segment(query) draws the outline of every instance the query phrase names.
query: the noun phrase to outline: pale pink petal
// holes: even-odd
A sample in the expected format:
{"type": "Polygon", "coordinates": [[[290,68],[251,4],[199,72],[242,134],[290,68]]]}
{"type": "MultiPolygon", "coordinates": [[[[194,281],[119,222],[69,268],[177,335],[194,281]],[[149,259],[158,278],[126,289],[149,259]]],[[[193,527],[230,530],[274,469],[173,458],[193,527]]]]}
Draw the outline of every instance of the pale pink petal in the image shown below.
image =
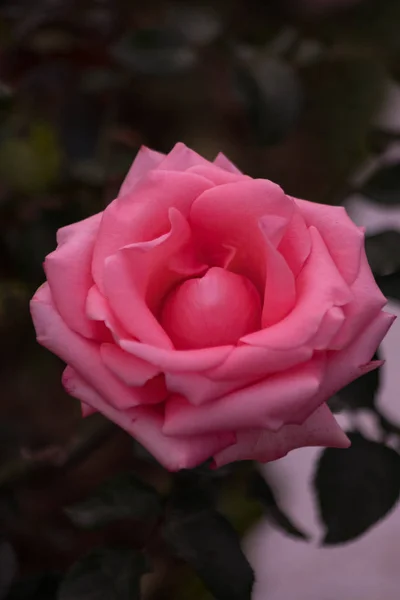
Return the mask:
{"type": "Polygon", "coordinates": [[[38,342],[47,348],[80,373],[83,373],[89,384],[106,398],[115,407],[122,408],[135,406],[152,401],[162,401],[165,397],[164,391],[157,386],[153,389],[139,388],[130,388],[125,385],[106,368],[100,356],[100,348],[98,344],[84,338],[70,329],[62,319],[54,306],[49,285],[45,283],[36,293],[31,302],[31,312],[37,335],[38,342]]]}
{"type": "Polygon", "coordinates": [[[227,346],[207,348],[196,350],[169,350],[138,342],[132,340],[120,339],[119,344],[123,349],[137,357],[149,362],[164,371],[179,372],[200,372],[215,368],[225,360],[233,350],[235,346],[227,346]]]}
{"type": "Polygon", "coordinates": [[[342,308],[334,306],[325,313],[317,333],[312,341],[312,347],[316,350],[324,350],[332,348],[332,341],[335,336],[341,329],[345,321],[345,312],[346,306],[342,308]]]}
{"type": "Polygon", "coordinates": [[[199,165],[210,165],[210,162],[181,142],[178,142],[158,166],[159,170],[185,171],[192,167],[199,165]]]}
{"type": "Polygon", "coordinates": [[[304,220],[300,212],[296,206],[291,219],[288,224],[278,247],[279,252],[283,255],[295,278],[299,274],[305,263],[311,251],[311,240],[309,232],[304,220]]]}
{"type": "Polygon", "coordinates": [[[327,406],[322,404],[302,425],[286,425],[277,432],[254,430],[245,431],[237,434],[237,443],[213,456],[216,467],[220,467],[229,463],[241,460],[256,460],[262,462],[267,462],[279,459],[292,450],[303,447],[317,446],[341,448],[347,448],[350,444],[349,440],[338,424],[327,406]]]}
{"type": "Polygon", "coordinates": [[[325,365],[323,355],[289,371],[279,374],[273,375],[258,383],[231,393],[223,397],[208,403],[196,406],[189,403],[185,398],[178,396],[172,396],[167,400],[163,432],[168,435],[174,435],[191,434],[196,435],[212,432],[237,430],[257,427],[277,430],[290,420],[291,414],[299,412],[299,407],[303,407],[318,391],[324,376],[325,365]]]}
{"type": "Polygon", "coordinates": [[[101,357],[105,365],[120,379],[128,386],[142,386],[150,379],[156,376],[160,371],[154,366],[126,352],[114,344],[107,343],[101,345],[100,350],[101,357]]]}
{"type": "Polygon", "coordinates": [[[112,311],[107,300],[100,292],[97,286],[94,284],[90,289],[87,297],[86,306],[86,313],[89,319],[97,321],[103,321],[106,326],[111,333],[114,339],[126,338],[130,336],[115,316],[112,311]]]}
{"type": "Polygon", "coordinates": [[[220,152],[215,159],[214,162],[215,165],[225,170],[235,174],[241,174],[241,172],[224,154],[220,152]]]}
{"type": "Polygon", "coordinates": [[[165,155],[150,149],[144,146],[142,146],[139,150],[121,187],[118,195],[122,196],[132,192],[133,189],[139,180],[146,175],[148,171],[156,168],[162,161],[165,157],[165,155]]]}
{"type": "MultiPolygon", "coordinates": [[[[237,250],[233,262],[230,266],[230,270],[248,277],[256,286],[260,292],[264,292],[265,278],[265,265],[263,259],[265,247],[264,236],[259,227],[259,222],[262,217],[272,214],[273,218],[274,235],[276,231],[276,217],[281,217],[287,224],[290,220],[295,207],[293,201],[287,197],[279,186],[267,180],[244,179],[235,183],[218,186],[204,192],[193,204],[190,212],[189,221],[196,238],[206,257],[207,262],[211,265],[216,265],[216,259],[219,255],[222,247],[232,247],[237,250]]],[[[265,219],[265,228],[269,220],[265,219]]],[[[280,232],[283,236],[283,227],[280,232]]]]}
{"type": "Polygon", "coordinates": [[[114,254],[121,248],[130,244],[152,240],[166,233],[170,227],[168,210],[174,206],[187,218],[193,202],[201,193],[213,185],[210,181],[198,175],[193,174],[159,170],[151,170],[135,187],[134,193],[122,196],[112,202],[104,211],[94,249],[92,269],[94,280],[104,294],[103,274],[105,262],[108,257],[114,254]]]}
{"type": "Polygon", "coordinates": [[[188,402],[194,405],[200,405],[211,400],[214,400],[246,385],[251,385],[253,379],[248,377],[247,379],[241,378],[230,380],[214,381],[204,375],[195,373],[165,373],[167,389],[171,392],[177,395],[184,396],[188,402]]]}
{"type": "Polygon", "coordinates": [[[73,330],[88,338],[103,339],[106,333],[103,325],[89,320],[86,314],[86,297],[93,282],[91,272],[91,264],[94,244],[99,226],[101,215],[96,215],[94,217],[59,230],[58,234],[59,244],[56,250],[46,257],[44,267],[54,302],[62,317],[73,330]]]}
{"type": "Polygon", "coordinates": [[[178,286],[167,296],[162,310],[160,322],[177,349],[191,349],[234,344],[245,334],[259,329],[261,325],[261,306],[259,294],[251,282],[246,278],[218,267],[211,267],[202,278],[188,279],[178,286]]]}
{"type": "Polygon", "coordinates": [[[289,349],[308,343],[317,332],[327,311],[336,306],[343,306],[351,301],[353,297],[351,291],[345,282],[332,259],[328,250],[317,229],[311,226],[310,231],[312,246],[310,255],[296,282],[297,294],[296,304],[287,317],[278,323],[266,329],[250,334],[241,339],[246,344],[272,348],[289,349]]]}
{"type": "Polygon", "coordinates": [[[139,442],[162,464],[170,471],[192,468],[202,463],[216,453],[235,442],[235,435],[230,433],[174,438],[163,435],[162,430],[163,419],[161,414],[155,409],[148,407],[133,409],[126,411],[116,409],[105,402],[101,395],[88,385],[86,381],[68,366],[64,372],[63,381],[68,392],[73,396],[89,405],[103,414],[109,419],[124,429],[139,442]]]}
{"type": "Polygon", "coordinates": [[[360,261],[361,250],[364,243],[364,237],[362,233],[349,217],[346,211],[343,207],[326,205],[317,203],[294,199],[307,225],[316,227],[324,240],[333,259],[344,279],[348,284],[352,284],[358,274],[360,261]]]}
{"type": "Polygon", "coordinates": [[[339,349],[345,346],[369,324],[386,304],[387,300],[383,295],[376,283],[368,263],[364,247],[361,253],[360,269],[357,277],[351,287],[353,298],[352,302],[342,308],[346,319],[344,325],[332,342],[331,349],[339,349]]]}
{"type": "Polygon", "coordinates": [[[265,248],[266,274],[264,300],[262,315],[262,327],[266,328],[282,320],[293,309],[296,299],[296,288],[293,274],[283,256],[276,249],[270,241],[264,219],[260,219],[260,226],[265,238],[265,248]]]}
{"type": "Polygon", "coordinates": [[[152,241],[133,244],[120,249],[117,253],[107,259],[104,272],[105,294],[113,312],[129,334],[142,342],[165,348],[172,348],[171,340],[156,317],[161,307],[161,303],[170,289],[183,278],[203,273],[207,266],[196,260],[194,248],[191,244],[191,232],[187,222],[178,210],[169,208],[170,231],[152,241]],[[178,263],[178,270],[173,269],[178,263]]]}
{"type": "Polygon", "coordinates": [[[247,179],[251,179],[247,176],[243,175],[239,173],[233,173],[225,170],[219,167],[214,164],[210,164],[206,165],[203,164],[188,168],[186,172],[194,173],[202,176],[208,179],[214,183],[214,184],[219,185],[241,181],[247,179]]]}

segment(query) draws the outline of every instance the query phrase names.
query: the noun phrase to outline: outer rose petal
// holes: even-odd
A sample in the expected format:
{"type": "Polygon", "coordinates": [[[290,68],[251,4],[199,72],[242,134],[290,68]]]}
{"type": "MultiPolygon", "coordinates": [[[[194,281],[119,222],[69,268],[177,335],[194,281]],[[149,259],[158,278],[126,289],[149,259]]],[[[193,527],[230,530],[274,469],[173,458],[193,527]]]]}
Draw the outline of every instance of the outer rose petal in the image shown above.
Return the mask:
{"type": "Polygon", "coordinates": [[[200,165],[208,165],[212,164],[207,160],[181,142],[178,142],[173,148],[165,157],[163,161],[158,166],[159,169],[173,171],[185,171],[192,167],[200,165]]]}
{"type": "Polygon", "coordinates": [[[272,243],[278,244],[283,234],[285,225],[289,222],[294,210],[293,200],[288,199],[280,187],[266,180],[245,179],[235,183],[218,186],[201,194],[192,206],[189,218],[194,233],[210,264],[215,266],[215,258],[220,255],[221,247],[236,248],[236,253],[229,270],[247,276],[263,294],[265,283],[265,263],[259,258],[264,256],[265,250],[264,236],[259,227],[259,219],[270,214],[271,218],[264,221],[264,233],[270,221],[273,230],[269,233],[272,243]],[[279,217],[278,232],[276,225],[279,217]]]}
{"type": "Polygon", "coordinates": [[[135,159],[121,187],[118,195],[121,196],[125,195],[131,192],[139,180],[146,175],[148,171],[156,168],[162,161],[165,157],[165,155],[150,149],[144,146],[142,146],[137,154],[135,159]]]}
{"type": "Polygon", "coordinates": [[[100,351],[101,357],[105,365],[120,379],[128,386],[142,386],[148,381],[159,374],[159,370],[152,365],[124,351],[115,344],[109,343],[105,343],[100,346],[100,351]]]}
{"type": "Polygon", "coordinates": [[[295,210],[290,221],[287,226],[282,239],[278,247],[279,252],[283,255],[291,270],[294,276],[297,277],[303,267],[305,262],[309,255],[311,250],[311,240],[309,232],[304,220],[296,205],[296,210],[295,210]]]}
{"type": "Polygon", "coordinates": [[[313,398],[319,389],[324,375],[324,357],[320,356],[295,369],[271,376],[260,382],[234,392],[212,402],[197,406],[193,406],[183,398],[178,396],[172,396],[167,400],[165,416],[165,424],[163,430],[167,435],[202,434],[214,431],[233,431],[256,427],[277,430],[290,420],[291,414],[299,412],[299,406],[303,406],[313,398]]]}
{"type": "Polygon", "coordinates": [[[349,440],[337,423],[329,408],[324,404],[317,409],[302,425],[286,425],[276,432],[254,430],[244,431],[238,434],[236,444],[217,453],[214,457],[215,467],[220,467],[229,463],[241,460],[256,460],[262,462],[267,462],[281,458],[292,450],[303,447],[316,446],[347,448],[350,444],[349,440]]]}
{"type": "Polygon", "coordinates": [[[220,434],[174,438],[164,436],[161,431],[163,419],[155,408],[145,407],[125,411],[116,409],[105,402],[99,393],[89,386],[86,381],[77,374],[71,367],[67,367],[64,372],[63,381],[65,387],[70,394],[103,414],[124,429],[144,446],[162,464],[170,471],[192,468],[203,462],[216,453],[234,443],[236,437],[232,434],[220,434]]]}
{"type": "Polygon", "coordinates": [[[82,337],[69,329],[58,313],[54,306],[48,284],[44,284],[36,293],[31,302],[31,311],[34,324],[36,329],[38,342],[47,348],[79,372],[84,374],[85,379],[113,405],[119,409],[130,407],[157,401],[161,402],[165,397],[165,389],[159,386],[156,380],[154,387],[150,385],[145,388],[129,388],[113,375],[105,366],[101,358],[99,345],[82,337]]]}
{"type": "Polygon", "coordinates": [[[352,299],[352,294],[333,261],[321,236],[317,229],[311,226],[310,231],[312,243],[311,253],[296,282],[297,292],[297,298],[295,306],[285,319],[268,328],[243,337],[242,341],[250,345],[259,345],[263,347],[289,350],[304,344],[309,344],[318,331],[326,312],[335,306],[342,306],[349,303],[352,299]]]}
{"type": "Polygon", "coordinates": [[[104,328],[99,323],[95,323],[87,318],[85,307],[87,294],[93,282],[91,272],[91,264],[94,245],[101,218],[101,213],[83,221],[59,230],[58,235],[59,247],[46,257],[44,266],[54,302],[63,319],[73,330],[88,338],[103,339],[106,333],[104,328]]]}
{"type": "Polygon", "coordinates": [[[220,168],[214,164],[205,165],[197,165],[188,169],[187,172],[197,174],[202,176],[208,179],[217,185],[221,185],[247,179],[251,179],[247,176],[243,175],[239,173],[233,173],[220,168]]]}
{"type": "Polygon", "coordinates": [[[351,220],[343,207],[325,205],[302,200],[294,199],[307,225],[316,227],[320,233],[338,269],[347,283],[352,284],[358,274],[359,270],[361,252],[364,242],[364,235],[360,230],[351,220]]]}
{"type": "Polygon", "coordinates": [[[383,295],[376,283],[367,260],[364,247],[361,252],[360,270],[357,277],[351,287],[353,298],[352,302],[342,308],[346,319],[343,327],[338,333],[330,345],[331,349],[339,349],[345,346],[369,324],[386,304],[387,300],[383,295]]]}
{"type": "Polygon", "coordinates": [[[215,165],[232,173],[237,174],[241,174],[241,172],[224,154],[220,152],[215,159],[214,162],[215,165]]]}
{"type": "Polygon", "coordinates": [[[204,191],[213,185],[209,180],[194,174],[160,170],[152,170],[137,184],[133,193],[117,198],[104,210],[94,249],[92,268],[94,280],[102,293],[104,293],[103,272],[106,259],[117,252],[121,248],[130,244],[152,240],[166,233],[170,225],[168,213],[170,208],[176,208],[187,218],[193,201],[204,191]]]}

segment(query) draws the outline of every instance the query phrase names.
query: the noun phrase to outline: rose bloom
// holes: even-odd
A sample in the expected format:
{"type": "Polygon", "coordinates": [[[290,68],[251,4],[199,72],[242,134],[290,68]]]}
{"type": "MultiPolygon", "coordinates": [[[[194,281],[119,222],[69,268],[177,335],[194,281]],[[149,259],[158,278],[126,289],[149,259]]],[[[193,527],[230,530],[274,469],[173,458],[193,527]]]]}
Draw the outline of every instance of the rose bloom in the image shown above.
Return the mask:
{"type": "Polygon", "coordinates": [[[342,387],[381,364],[370,360],[394,318],[381,310],[386,302],[372,276],[364,250],[364,234],[349,218],[343,208],[322,205],[288,197],[276,183],[243,175],[220,153],[212,164],[180,143],[167,156],[142,147],[117,197],[103,212],[58,230],[58,248],[45,259],[47,282],[38,289],[30,305],[39,342],[67,363],[62,382],[69,393],[81,401],[84,416],[98,410],[126,430],[170,470],[193,467],[212,457],[215,467],[246,458],[266,462],[282,457],[290,450],[304,446],[347,447],[349,443],[325,402],[342,387]]]}

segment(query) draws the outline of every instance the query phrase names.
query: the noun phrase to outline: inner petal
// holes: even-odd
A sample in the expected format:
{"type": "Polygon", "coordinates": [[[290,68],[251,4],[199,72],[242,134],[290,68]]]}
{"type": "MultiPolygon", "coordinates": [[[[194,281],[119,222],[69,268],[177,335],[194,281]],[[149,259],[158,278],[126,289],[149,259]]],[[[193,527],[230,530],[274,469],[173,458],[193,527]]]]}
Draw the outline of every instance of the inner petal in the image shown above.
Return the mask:
{"type": "Polygon", "coordinates": [[[161,324],[177,349],[188,349],[203,348],[228,344],[235,344],[242,335],[258,330],[261,326],[261,300],[255,287],[246,277],[227,271],[219,267],[211,267],[203,277],[189,279],[174,289],[167,297],[161,313],[161,324]]]}

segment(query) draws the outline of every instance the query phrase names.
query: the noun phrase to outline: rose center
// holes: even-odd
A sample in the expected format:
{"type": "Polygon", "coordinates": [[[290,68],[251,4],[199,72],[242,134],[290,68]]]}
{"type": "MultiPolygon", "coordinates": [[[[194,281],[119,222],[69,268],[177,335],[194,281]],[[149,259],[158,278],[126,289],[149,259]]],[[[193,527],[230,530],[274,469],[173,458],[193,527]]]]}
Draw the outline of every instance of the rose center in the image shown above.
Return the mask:
{"type": "Polygon", "coordinates": [[[202,278],[189,279],[177,287],[168,294],[163,307],[160,321],[166,332],[170,337],[176,348],[181,349],[192,349],[234,344],[243,336],[261,328],[261,303],[259,295],[255,287],[246,277],[230,272],[218,267],[211,267],[202,278]]]}

